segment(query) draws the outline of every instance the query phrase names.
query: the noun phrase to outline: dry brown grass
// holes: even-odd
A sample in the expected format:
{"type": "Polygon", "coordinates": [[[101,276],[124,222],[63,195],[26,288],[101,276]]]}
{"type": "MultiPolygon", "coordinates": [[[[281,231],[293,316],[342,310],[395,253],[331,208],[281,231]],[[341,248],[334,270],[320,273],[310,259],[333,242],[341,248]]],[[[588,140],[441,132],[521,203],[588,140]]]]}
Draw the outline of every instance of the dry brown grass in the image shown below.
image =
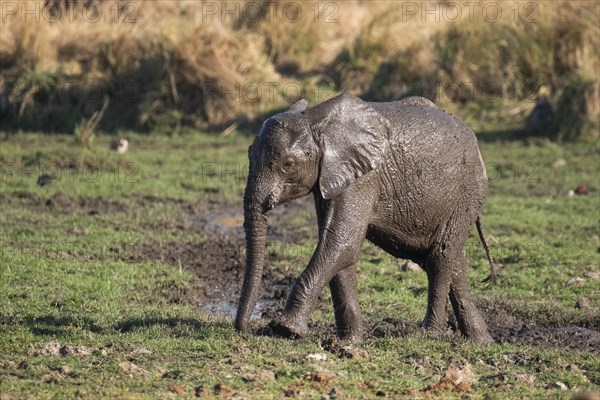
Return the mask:
{"type": "Polygon", "coordinates": [[[47,12],[23,15],[23,9],[43,9],[44,1],[16,2],[20,8],[13,16],[3,12],[0,33],[1,81],[5,82],[4,96],[9,98],[13,126],[42,127],[49,118],[56,122],[53,130],[69,129],[68,121],[78,121],[98,109],[105,93],[112,98],[105,122],[113,121],[115,125],[176,129],[182,126],[218,126],[244,118],[255,118],[304,94],[317,102],[343,89],[377,100],[395,99],[410,94],[423,94],[460,111],[461,103],[486,101],[497,98],[513,109],[516,103],[525,114],[541,86],[549,87],[556,102],[575,78],[591,82],[591,89],[585,89],[585,114],[593,119],[600,111],[598,82],[599,58],[599,5],[595,2],[527,2],[499,1],[503,17],[493,22],[478,9],[471,13],[463,5],[461,18],[455,18],[447,2],[399,2],[355,0],[317,3],[292,1],[241,1],[107,0],[96,2],[98,15],[88,12],[81,1],[77,7],[66,6],[67,0],[55,0],[60,19],[47,12]],[[84,91],[65,103],[63,92],[74,85],[84,88],[100,85],[103,93],[90,99],[84,91]],[[477,87],[464,93],[455,89],[466,84],[477,87]],[[224,8],[238,11],[237,15],[221,15],[224,8]],[[423,11],[437,9],[437,15],[423,11]],[[133,88],[123,95],[122,88],[133,88]],[[534,23],[528,13],[533,11],[534,23]]]}

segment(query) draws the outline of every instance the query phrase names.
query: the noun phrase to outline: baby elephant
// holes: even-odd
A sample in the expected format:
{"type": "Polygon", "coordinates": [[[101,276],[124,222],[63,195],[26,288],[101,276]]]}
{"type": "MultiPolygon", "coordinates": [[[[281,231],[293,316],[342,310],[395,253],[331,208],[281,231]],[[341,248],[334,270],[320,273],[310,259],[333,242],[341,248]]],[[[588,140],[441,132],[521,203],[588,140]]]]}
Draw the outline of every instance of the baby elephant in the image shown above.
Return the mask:
{"type": "MultiPolygon", "coordinates": [[[[287,111],[267,119],[249,149],[250,170],[244,197],[244,223],[247,251],[247,266],[235,324],[236,330],[245,331],[257,299],[263,271],[268,211],[283,203],[313,193],[315,201],[320,240],[307,267],[295,281],[283,313],[270,324],[275,333],[287,337],[301,337],[307,334],[310,313],[325,285],[329,284],[332,295],[338,336],[348,339],[359,339],[362,335],[360,308],[357,300],[356,265],[362,241],[366,238],[393,256],[413,260],[426,271],[428,278],[428,305],[422,327],[433,333],[445,332],[447,328],[447,301],[449,296],[461,333],[474,342],[491,343],[485,322],[475,305],[467,284],[466,274],[468,265],[463,249],[471,228],[476,223],[490,262],[489,250],[481,232],[480,213],[487,189],[487,177],[475,135],[465,124],[424,98],[414,97],[394,102],[370,103],[345,93],[307,110],[307,100],[299,100],[287,111]]],[[[492,266],[491,278],[496,277],[492,266]]]]}

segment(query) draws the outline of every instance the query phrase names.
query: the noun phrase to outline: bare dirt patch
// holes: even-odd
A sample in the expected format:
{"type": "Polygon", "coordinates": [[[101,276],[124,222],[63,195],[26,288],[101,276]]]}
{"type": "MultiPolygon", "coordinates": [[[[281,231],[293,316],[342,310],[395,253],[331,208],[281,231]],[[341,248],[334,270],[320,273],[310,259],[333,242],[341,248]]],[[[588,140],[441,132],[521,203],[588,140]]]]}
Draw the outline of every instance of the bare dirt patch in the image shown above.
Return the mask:
{"type": "Polygon", "coordinates": [[[9,197],[5,195],[0,195],[0,204],[10,204],[17,201],[20,205],[39,211],[61,214],[71,214],[75,213],[93,215],[119,212],[123,212],[127,210],[126,205],[117,201],[105,199],[100,197],[96,198],[83,198],[77,199],[67,195],[58,193],[48,199],[44,199],[27,192],[23,192],[14,197],[9,197]]]}
{"type": "MultiPolygon", "coordinates": [[[[186,218],[185,229],[208,236],[206,240],[181,242],[177,241],[163,242],[150,241],[138,243],[129,251],[128,260],[132,262],[162,262],[191,271],[199,278],[199,284],[191,293],[180,288],[172,289],[207,313],[230,316],[235,313],[243,279],[245,266],[245,239],[243,227],[243,213],[241,205],[226,206],[206,205],[193,204],[182,202],[178,204],[186,218]]],[[[314,215],[312,199],[308,197],[295,202],[286,204],[269,214],[268,243],[302,243],[308,240],[316,240],[316,221],[314,215]]],[[[266,252],[266,265],[263,276],[262,300],[258,304],[258,313],[253,316],[259,318],[262,314],[271,315],[273,310],[286,296],[287,290],[295,278],[292,274],[268,267],[270,264],[279,260],[283,257],[276,249],[266,252]]],[[[184,228],[184,226],[170,226],[168,221],[159,225],[163,229],[184,228]]],[[[159,288],[161,292],[170,288],[159,288]]]]}
{"type": "Polygon", "coordinates": [[[600,351],[600,318],[592,319],[585,321],[579,321],[579,325],[562,325],[549,323],[545,325],[521,317],[512,312],[509,305],[504,306],[500,304],[492,306],[483,303],[480,307],[486,321],[491,335],[497,343],[505,343],[531,345],[542,347],[553,347],[585,351],[600,351]]]}
{"type": "MultiPolygon", "coordinates": [[[[269,242],[300,243],[317,240],[317,225],[312,196],[307,196],[292,202],[286,203],[268,213],[269,224],[267,233],[269,242]]],[[[202,215],[194,216],[193,221],[194,228],[230,239],[234,238],[244,241],[243,218],[243,207],[241,203],[227,206],[209,206],[202,215]]]]}
{"type": "MultiPolygon", "coordinates": [[[[488,304],[479,304],[480,309],[487,323],[489,332],[496,343],[503,344],[529,345],[547,348],[558,348],[596,352],[600,351],[600,333],[598,322],[593,320],[581,323],[586,326],[551,324],[543,325],[535,321],[516,316],[510,309],[510,305],[504,304],[496,304],[492,307],[488,304]]],[[[401,337],[420,332],[419,321],[404,321],[390,318],[373,324],[371,330],[371,335],[375,337],[401,337]]],[[[457,328],[452,316],[448,332],[443,338],[451,340],[457,337],[457,328]]]]}
{"type": "MultiPolygon", "coordinates": [[[[130,262],[162,262],[191,271],[198,277],[198,284],[190,288],[167,284],[156,287],[157,295],[170,301],[192,303],[203,312],[224,315],[234,315],[243,279],[245,264],[245,247],[242,204],[223,204],[218,202],[194,203],[181,200],[155,197],[135,197],[136,208],[158,203],[181,209],[181,217],[174,220],[154,221],[153,229],[168,229],[202,234],[206,239],[195,241],[188,240],[163,242],[150,240],[135,244],[120,256],[130,262]]],[[[600,351],[600,318],[578,321],[541,322],[524,314],[515,312],[514,305],[490,302],[482,300],[479,305],[488,325],[490,333],[497,343],[505,343],[571,349],[581,351],[600,351]]],[[[269,215],[268,241],[286,243],[317,243],[317,230],[312,198],[309,196],[275,209],[269,215]]],[[[62,214],[78,213],[91,215],[130,211],[131,205],[112,200],[97,198],[76,199],[64,194],[58,194],[46,200],[27,193],[23,193],[17,196],[0,195],[0,204],[18,205],[43,212],[62,214]]],[[[264,271],[261,300],[255,317],[272,318],[282,306],[296,273],[269,268],[269,264],[285,257],[274,250],[266,254],[267,265],[264,271]]],[[[417,321],[404,321],[391,319],[368,323],[367,337],[395,337],[421,333],[417,321]]],[[[327,325],[325,331],[333,331],[333,326],[327,325]]],[[[451,323],[448,332],[457,328],[451,323]]],[[[455,332],[448,337],[456,337],[455,332]]]]}
{"type": "MultiPolygon", "coordinates": [[[[206,233],[211,238],[201,243],[186,242],[152,243],[140,244],[136,252],[135,261],[161,261],[193,271],[199,278],[200,284],[199,289],[191,294],[194,302],[204,312],[231,316],[235,311],[245,268],[245,247],[242,210],[240,206],[208,210],[202,215],[193,217],[191,224],[194,230],[206,233]]],[[[600,349],[600,333],[598,326],[559,325],[547,326],[514,314],[509,307],[482,302],[481,306],[492,336],[497,343],[503,343],[566,348],[585,351],[600,349]]],[[[287,204],[273,211],[269,216],[269,226],[268,237],[271,242],[295,243],[316,242],[317,238],[312,199],[308,197],[298,202],[287,204]]],[[[289,287],[295,278],[294,274],[284,273],[268,267],[270,261],[277,261],[278,253],[267,253],[267,267],[264,272],[262,299],[257,316],[268,318],[274,316],[283,303],[289,287]]],[[[372,324],[369,335],[376,337],[405,336],[421,332],[417,321],[403,321],[392,319],[387,319],[372,324]]],[[[450,324],[448,338],[456,337],[456,326],[450,324]]],[[[182,210],[191,209],[182,203],[182,210]]]]}

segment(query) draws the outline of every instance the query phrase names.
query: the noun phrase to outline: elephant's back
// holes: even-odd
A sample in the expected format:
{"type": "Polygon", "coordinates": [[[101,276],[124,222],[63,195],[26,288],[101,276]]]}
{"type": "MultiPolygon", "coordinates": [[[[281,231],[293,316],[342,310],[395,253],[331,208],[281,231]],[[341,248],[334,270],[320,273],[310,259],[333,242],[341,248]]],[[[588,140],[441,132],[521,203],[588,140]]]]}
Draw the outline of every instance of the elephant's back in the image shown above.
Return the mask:
{"type": "Polygon", "coordinates": [[[453,147],[468,145],[477,146],[475,135],[469,127],[453,115],[437,107],[428,100],[424,99],[428,103],[412,101],[406,104],[404,101],[374,104],[374,108],[390,122],[390,140],[395,141],[424,143],[429,141],[432,145],[445,142],[453,147]]]}
{"type": "Polygon", "coordinates": [[[389,121],[390,127],[389,138],[392,145],[392,151],[398,152],[413,159],[418,159],[422,162],[429,162],[435,165],[442,163],[448,163],[452,165],[461,159],[468,161],[479,161],[479,152],[477,140],[473,131],[463,122],[451,114],[437,107],[421,102],[412,101],[407,104],[400,102],[380,103],[375,108],[389,121]]]}
{"type": "Polygon", "coordinates": [[[417,105],[409,105],[390,110],[386,116],[385,110],[379,111],[390,121],[390,151],[381,176],[381,181],[384,203],[394,204],[389,210],[397,220],[408,221],[413,225],[412,234],[416,233],[420,228],[448,218],[456,209],[464,205],[473,212],[474,219],[483,202],[487,188],[487,179],[474,132],[465,124],[455,117],[436,107],[417,105]],[[404,199],[409,200],[396,202],[392,199],[404,199]]]}

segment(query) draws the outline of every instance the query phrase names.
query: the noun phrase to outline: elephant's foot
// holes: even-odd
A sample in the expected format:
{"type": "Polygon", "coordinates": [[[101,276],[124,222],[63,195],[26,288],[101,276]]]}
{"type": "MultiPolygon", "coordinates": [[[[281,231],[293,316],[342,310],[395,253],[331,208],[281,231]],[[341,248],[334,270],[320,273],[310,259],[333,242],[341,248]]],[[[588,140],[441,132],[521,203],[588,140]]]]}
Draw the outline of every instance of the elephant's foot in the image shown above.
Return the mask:
{"type": "Polygon", "coordinates": [[[362,320],[358,306],[357,304],[356,307],[338,307],[335,309],[336,319],[336,334],[340,339],[356,341],[361,340],[363,335],[363,331],[362,320]]]}
{"type": "Polygon", "coordinates": [[[336,334],[339,338],[343,340],[358,341],[362,340],[363,336],[363,332],[362,325],[359,323],[351,326],[350,325],[336,326],[336,334]]]}
{"type": "Polygon", "coordinates": [[[473,309],[469,314],[460,316],[457,318],[460,331],[465,338],[477,344],[491,344],[495,342],[489,334],[486,323],[476,309],[473,309]]]}
{"type": "Polygon", "coordinates": [[[428,326],[427,326],[422,323],[420,326],[423,331],[424,335],[429,338],[441,339],[448,336],[448,332],[447,328],[446,330],[435,327],[435,328],[428,326]]]}
{"type": "Polygon", "coordinates": [[[444,318],[433,316],[436,315],[429,310],[426,315],[420,326],[426,333],[432,336],[440,336],[445,334],[448,331],[447,313],[443,312],[444,318]]]}
{"type": "Polygon", "coordinates": [[[487,345],[488,344],[492,344],[495,342],[494,340],[489,334],[486,328],[481,329],[474,332],[470,333],[469,335],[465,335],[469,340],[477,344],[487,345]]]}
{"type": "Polygon", "coordinates": [[[490,344],[495,342],[488,332],[487,326],[479,311],[475,305],[473,300],[464,281],[452,284],[450,294],[450,298],[460,331],[465,338],[477,344],[490,344]]]}
{"type": "Polygon", "coordinates": [[[307,335],[308,331],[308,325],[306,322],[302,322],[282,316],[278,318],[273,320],[269,325],[273,332],[275,334],[282,337],[291,339],[302,338],[307,335]]]}

